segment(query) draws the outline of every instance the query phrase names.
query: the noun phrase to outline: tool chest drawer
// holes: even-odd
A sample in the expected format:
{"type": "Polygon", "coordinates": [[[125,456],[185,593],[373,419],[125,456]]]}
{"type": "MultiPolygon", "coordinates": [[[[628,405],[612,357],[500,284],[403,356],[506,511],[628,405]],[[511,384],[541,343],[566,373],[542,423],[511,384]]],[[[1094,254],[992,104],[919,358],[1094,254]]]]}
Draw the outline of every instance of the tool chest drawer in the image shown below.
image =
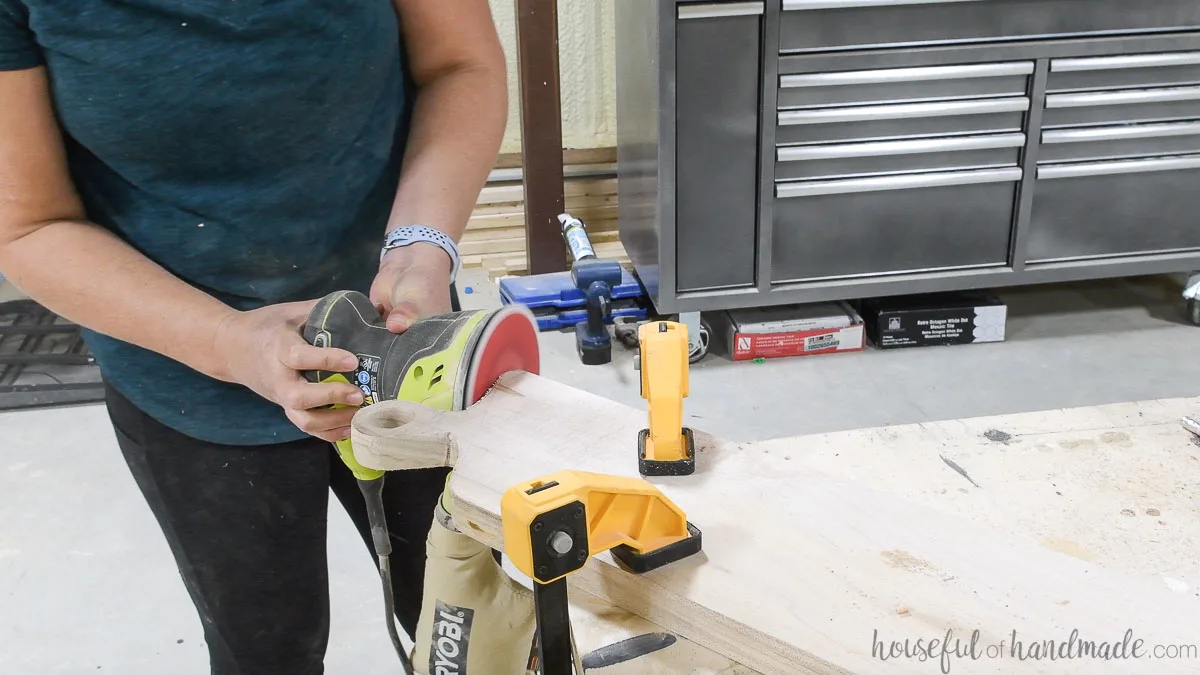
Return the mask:
{"type": "Polygon", "coordinates": [[[1043,127],[1055,127],[1078,125],[1107,124],[1192,118],[1200,118],[1200,85],[1196,86],[1052,94],[1046,95],[1043,127]]]}
{"type": "Polygon", "coordinates": [[[1032,263],[1145,253],[1165,252],[1200,248],[1200,227],[1196,226],[1200,205],[1200,155],[1176,157],[1039,166],[1034,198],[1027,255],[1032,263]]]}
{"type": "Polygon", "coordinates": [[[1016,191],[1023,170],[1014,168],[988,170],[921,173],[827,181],[802,181],[777,184],[772,235],[772,282],[776,284],[825,278],[885,274],[911,271],[1001,265],[1007,262],[1016,191]]]}
{"type": "Polygon", "coordinates": [[[992,41],[1191,29],[1200,27],[1200,2],[1189,0],[783,0],[779,48],[784,52],[940,43],[992,41]]]}
{"type": "Polygon", "coordinates": [[[657,312],[670,314],[972,288],[1059,282],[1131,274],[1156,274],[1200,269],[1200,0],[622,0],[615,4],[619,221],[621,243],[657,312]]]}
{"type": "Polygon", "coordinates": [[[914,137],[935,135],[995,133],[1021,131],[1031,102],[1028,96],[962,101],[855,106],[848,107],[778,110],[776,140],[779,144],[835,142],[914,137]]]}
{"type": "Polygon", "coordinates": [[[675,190],[677,195],[677,287],[682,291],[747,286],[755,282],[756,241],[754,235],[759,197],[760,56],[763,2],[703,3],[680,4],[677,10],[675,94],[678,101],[675,134],[675,190]],[[720,251],[719,260],[713,257],[712,250],[720,251]]]}
{"type": "Polygon", "coordinates": [[[816,73],[790,72],[802,68],[805,62],[794,57],[783,57],[780,62],[778,105],[783,108],[818,107],[839,105],[876,104],[1009,96],[1018,97],[1026,94],[1034,66],[1033,61],[902,68],[816,73]]]}
{"type": "Polygon", "coordinates": [[[950,137],[820,145],[784,146],[776,149],[776,179],[798,179],[853,176],[899,172],[991,167],[1017,166],[1027,137],[1021,133],[950,137]]]}
{"type": "Polygon", "coordinates": [[[1039,159],[1039,163],[1047,163],[1095,159],[1101,160],[1195,153],[1200,153],[1200,121],[1186,121],[1166,123],[1110,126],[1070,129],[1047,130],[1042,133],[1039,159]]]}
{"type": "Polygon", "coordinates": [[[1047,84],[1048,91],[1052,93],[1103,89],[1165,87],[1189,85],[1200,85],[1200,52],[1167,53],[1078,58],[1051,59],[1047,84]]]}

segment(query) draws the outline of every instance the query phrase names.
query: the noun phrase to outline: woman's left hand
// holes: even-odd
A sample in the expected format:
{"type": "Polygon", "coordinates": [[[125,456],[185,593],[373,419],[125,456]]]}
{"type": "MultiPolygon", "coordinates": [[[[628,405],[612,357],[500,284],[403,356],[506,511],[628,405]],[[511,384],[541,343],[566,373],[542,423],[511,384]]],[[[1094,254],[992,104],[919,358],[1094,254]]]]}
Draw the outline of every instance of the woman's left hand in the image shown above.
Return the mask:
{"type": "Polygon", "coordinates": [[[400,333],[406,330],[415,322],[426,317],[451,312],[450,277],[452,266],[451,259],[445,251],[433,244],[418,242],[389,251],[384,257],[370,291],[369,297],[387,320],[387,327],[391,332],[400,333]]]}

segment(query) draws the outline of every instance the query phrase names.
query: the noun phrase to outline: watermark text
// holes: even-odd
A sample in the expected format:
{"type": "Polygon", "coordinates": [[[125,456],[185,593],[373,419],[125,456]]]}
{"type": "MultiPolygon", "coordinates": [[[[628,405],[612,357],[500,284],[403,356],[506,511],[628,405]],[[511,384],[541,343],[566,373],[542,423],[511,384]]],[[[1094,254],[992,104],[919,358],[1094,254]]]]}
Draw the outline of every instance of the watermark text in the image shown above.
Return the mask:
{"type": "Polygon", "coordinates": [[[906,660],[932,663],[945,675],[951,674],[955,662],[1006,659],[1021,661],[1058,661],[1075,660],[1120,661],[1143,659],[1185,659],[1200,660],[1200,647],[1195,644],[1150,644],[1135,635],[1131,628],[1115,639],[1095,639],[1082,636],[1077,628],[1064,638],[1050,639],[1029,639],[1012,630],[1007,639],[984,642],[981,631],[975,630],[968,634],[959,634],[949,629],[943,634],[926,638],[884,639],[877,629],[872,632],[871,657],[881,661],[906,660]]]}

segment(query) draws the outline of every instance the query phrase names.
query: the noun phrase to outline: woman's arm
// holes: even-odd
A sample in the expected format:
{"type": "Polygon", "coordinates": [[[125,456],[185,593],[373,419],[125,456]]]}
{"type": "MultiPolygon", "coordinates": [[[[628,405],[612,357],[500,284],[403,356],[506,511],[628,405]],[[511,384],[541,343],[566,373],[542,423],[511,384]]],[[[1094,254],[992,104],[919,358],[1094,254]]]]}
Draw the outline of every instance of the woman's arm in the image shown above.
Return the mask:
{"type": "Polygon", "coordinates": [[[308,384],[298,371],[313,369],[351,371],[358,361],[344,350],[318,349],[305,344],[299,330],[311,303],[295,303],[246,312],[238,312],[173,276],[102,227],[89,222],[69,176],[62,140],[52,109],[45,70],[41,68],[0,72],[0,177],[0,270],[19,288],[52,311],[80,325],[164,355],[212,377],[244,385],[285,408],[296,426],[315,436],[337,441],[348,436],[350,411],[310,411],[330,403],[360,404],[362,394],[350,384],[308,384]]]}
{"type": "Polygon", "coordinates": [[[15,285],[57,314],[86,327],[166,355],[207,374],[224,378],[228,376],[213,347],[218,327],[234,310],[173,277],[108,231],[88,221],[69,177],[63,145],[51,106],[45,69],[39,68],[0,73],[0,161],[0,268],[15,285]]]}
{"type": "Polygon", "coordinates": [[[487,0],[455,0],[451,2],[430,2],[426,0],[394,0],[407,50],[408,65],[419,89],[399,188],[388,229],[417,224],[439,229],[457,241],[461,237],[479,195],[497,159],[507,120],[508,100],[505,58],[487,0]]]}
{"type": "MultiPolygon", "coordinates": [[[[508,96],[505,60],[487,0],[455,0],[451,2],[429,2],[425,0],[394,0],[407,50],[408,65],[419,89],[402,174],[387,230],[412,225],[434,227],[459,242],[489,173],[495,165],[507,120],[508,96]]],[[[420,318],[449,311],[450,260],[445,253],[435,245],[420,243],[390,251],[384,258],[370,295],[386,317],[389,328],[399,333],[420,318]]]]}

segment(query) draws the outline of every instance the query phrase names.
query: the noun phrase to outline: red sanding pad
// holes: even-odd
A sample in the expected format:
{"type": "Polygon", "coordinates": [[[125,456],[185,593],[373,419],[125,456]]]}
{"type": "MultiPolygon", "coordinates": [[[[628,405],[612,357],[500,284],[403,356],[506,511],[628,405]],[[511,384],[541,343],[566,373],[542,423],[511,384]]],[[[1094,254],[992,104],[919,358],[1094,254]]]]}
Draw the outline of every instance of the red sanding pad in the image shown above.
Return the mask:
{"type": "Polygon", "coordinates": [[[508,305],[494,314],[486,325],[474,351],[464,393],[466,406],[471,405],[479,401],[492,387],[503,374],[512,371],[523,371],[538,375],[540,370],[540,355],[536,320],[528,309],[519,305],[508,305]]]}

